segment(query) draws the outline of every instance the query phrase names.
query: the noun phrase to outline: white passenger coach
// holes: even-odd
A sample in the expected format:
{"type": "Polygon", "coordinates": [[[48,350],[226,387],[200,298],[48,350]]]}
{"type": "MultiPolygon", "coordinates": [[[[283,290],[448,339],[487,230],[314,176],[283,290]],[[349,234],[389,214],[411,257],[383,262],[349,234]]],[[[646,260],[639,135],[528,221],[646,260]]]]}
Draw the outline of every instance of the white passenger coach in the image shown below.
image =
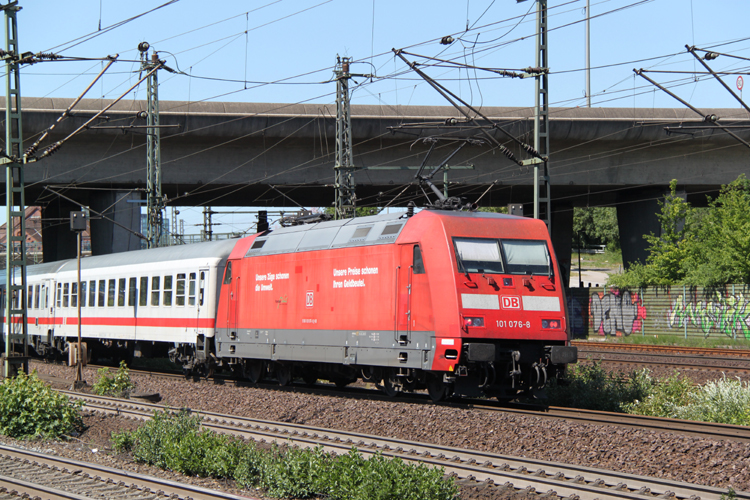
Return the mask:
{"type": "MultiPolygon", "coordinates": [[[[78,292],[80,287],[82,336],[96,355],[103,350],[135,347],[135,352],[151,351],[154,347],[173,350],[184,360],[194,357],[205,360],[207,339],[214,337],[217,308],[221,279],[227,258],[236,243],[236,239],[188,245],[176,246],[90,257],[81,260],[81,282],[77,283],[77,264],[75,259],[29,266],[27,270],[28,330],[31,346],[41,355],[66,353],[69,342],[74,342],[78,333],[78,292]]],[[[5,293],[5,275],[0,286],[5,293]]],[[[4,309],[4,298],[0,307],[4,309]]]]}

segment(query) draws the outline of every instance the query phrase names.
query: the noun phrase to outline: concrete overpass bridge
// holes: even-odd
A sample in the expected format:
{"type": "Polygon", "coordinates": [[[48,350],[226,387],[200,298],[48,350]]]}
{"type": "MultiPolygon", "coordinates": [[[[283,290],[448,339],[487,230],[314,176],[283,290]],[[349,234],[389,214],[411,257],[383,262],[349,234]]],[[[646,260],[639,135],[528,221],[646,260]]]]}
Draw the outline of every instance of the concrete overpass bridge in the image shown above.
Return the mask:
{"type": "MultiPolygon", "coordinates": [[[[688,109],[552,108],[550,114],[550,171],[553,206],[553,236],[560,259],[569,261],[573,206],[615,205],[617,209],[626,262],[644,256],[643,233],[660,231],[654,213],[672,178],[690,201],[697,204],[748,169],[750,150],[721,130],[704,123],[688,109]]],[[[161,101],[160,124],[174,127],[162,129],[161,151],[163,188],[171,205],[252,206],[330,206],[333,200],[335,117],[335,105],[311,104],[206,103],[161,101]]],[[[44,234],[45,259],[69,257],[74,245],[66,224],[54,224],[80,203],[105,212],[123,224],[137,229],[139,222],[137,200],[145,199],[146,171],[145,119],[137,117],[145,108],[145,101],[120,102],[87,130],[70,139],[54,156],[26,166],[27,204],[42,204],[47,225],[44,234]]],[[[413,179],[414,167],[421,163],[429,147],[420,140],[428,136],[466,137],[477,134],[453,107],[389,106],[353,106],[352,121],[358,204],[362,206],[405,205],[409,200],[424,201],[415,186],[404,189],[413,179]]],[[[494,206],[533,201],[533,169],[516,165],[487,143],[482,146],[467,146],[452,160],[450,165],[473,168],[448,170],[449,193],[473,201],[489,188],[480,204],[494,206]]],[[[27,146],[71,104],[71,99],[23,98],[23,130],[27,146]]],[[[533,143],[533,109],[488,106],[481,111],[521,140],[533,143]]],[[[116,225],[101,220],[92,222],[93,253],[106,253],[134,248],[138,241],[116,225]]],[[[65,137],[106,105],[106,100],[83,100],[42,146],[65,137]]],[[[739,109],[712,109],[724,125],[750,126],[750,115],[739,109]]],[[[428,164],[441,160],[453,148],[441,142],[428,164]]],[[[514,144],[506,142],[519,160],[529,156],[514,144]]],[[[750,129],[734,128],[736,134],[750,142],[750,129]]],[[[504,136],[497,131],[489,131],[504,142],[504,136]]]]}

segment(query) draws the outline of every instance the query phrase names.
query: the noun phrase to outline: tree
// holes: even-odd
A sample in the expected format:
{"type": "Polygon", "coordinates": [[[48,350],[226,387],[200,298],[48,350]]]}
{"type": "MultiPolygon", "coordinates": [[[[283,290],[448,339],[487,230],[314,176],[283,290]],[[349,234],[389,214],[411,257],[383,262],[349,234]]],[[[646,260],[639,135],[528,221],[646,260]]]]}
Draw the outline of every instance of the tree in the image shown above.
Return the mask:
{"type": "Polygon", "coordinates": [[[646,265],[633,265],[625,274],[611,276],[607,285],[625,287],[683,284],[691,286],[718,286],[733,283],[750,284],[750,222],[750,183],[743,173],[735,181],[721,188],[720,195],[714,200],[708,197],[708,209],[696,209],[676,194],[676,179],[670,183],[670,193],[661,205],[661,213],[657,215],[662,226],[662,232],[659,236],[652,234],[643,236],[650,245],[646,265]]]}
{"type": "Polygon", "coordinates": [[[576,207],[574,210],[573,223],[574,243],[577,247],[577,239],[579,234],[580,236],[582,245],[606,245],[609,250],[616,251],[620,248],[619,230],[617,220],[616,209],[613,207],[576,207]]]}

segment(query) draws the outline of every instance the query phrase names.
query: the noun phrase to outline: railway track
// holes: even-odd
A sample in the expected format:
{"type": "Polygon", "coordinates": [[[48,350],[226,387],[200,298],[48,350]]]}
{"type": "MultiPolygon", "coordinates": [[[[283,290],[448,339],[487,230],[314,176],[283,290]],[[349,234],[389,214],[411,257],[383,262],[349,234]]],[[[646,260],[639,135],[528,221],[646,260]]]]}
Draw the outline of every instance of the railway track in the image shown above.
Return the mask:
{"type": "MultiPolygon", "coordinates": [[[[300,392],[318,395],[405,403],[433,405],[490,412],[502,412],[548,419],[563,419],[572,422],[643,429],[659,432],[667,432],[684,435],[692,435],[707,438],[745,442],[750,442],[750,427],[706,422],[701,422],[600,411],[540,405],[502,403],[494,400],[472,399],[450,400],[439,403],[433,403],[426,394],[411,393],[395,399],[384,395],[377,390],[355,387],[345,389],[322,386],[307,387],[294,385],[283,387],[268,384],[262,388],[275,391],[292,392],[300,392]]],[[[131,374],[136,374],[167,378],[185,378],[181,375],[131,370],[131,374]]],[[[223,383],[252,387],[258,387],[248,382],[229,379],[223,379],[223,383]]],[[[62,391],[74,397],[81,397],[81,393],[62,391]]],[[[153,405],[152,409],[162,408],[158,405],[153,405]]]]}
{"type": "Polygon", "coordinates": [[[718,349],[696,348],[673,346],[655,346],[631,344],[617,344],[598,342],[583,342],[577,341],[573,343],[579,348],[579,360],[597,360],[611,364],[630,366],[666,367],[683,370],[723,371],[741,374],[750,374],[750,349],[718,349]]]}
{"type": "Polygon", "coordinates": [[[162,500],[166,498],[186,500],[249,500],[247,496],[240,496],[167,480],[57,456],[46,455],[23,449],[0,445],[0,499],[9,498],[33,498],[57,500],[89,500],[98,498],[109,500],[162,500]]]}
{"type": "MultiPolygon", "coordinates": [[[[340,454],[347,453],[354,446],[365,456],[380,453],[385,456],[444,468],[446,473],[453,475],[460,481],[471,483],[481,482],[487,487],[534,491],[564,498],[579,498],[583,500],[640,499],[655,497],[678,500],[685,499],[719,500],[726,491],[716,488],[579,466],[516,457],[387,438],[351,432],[246,418],[209,412],[197,411],[192,413],[202,416],[204,426],[215,431],[267,443],[273,442],[288,443],[303,447],[321,446],[325,451],[340,454]]],[[[142,420],[148,419],[154,410],[164,410],[164,406],[67,392],[68,396],[85,401],[86,409],[142,420]]],[[[737,493],[737,499],[750,500],[750,493],[737,493]]]]}

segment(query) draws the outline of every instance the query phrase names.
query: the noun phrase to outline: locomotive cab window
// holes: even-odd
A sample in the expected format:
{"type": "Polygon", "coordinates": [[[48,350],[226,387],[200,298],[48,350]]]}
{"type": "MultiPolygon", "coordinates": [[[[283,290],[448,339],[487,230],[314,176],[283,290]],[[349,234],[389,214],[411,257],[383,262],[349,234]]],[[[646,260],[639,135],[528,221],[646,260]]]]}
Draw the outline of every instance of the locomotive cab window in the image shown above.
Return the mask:
{"type": "Polygon", "coordinates": [[[419,245],[415,245],[413,248],[413,274],[425,274],[425,269],[421,251],[419,245]]]}
{"type": "Polygon", "coordinates": [[[223,284],[231,284],[232,276],[232,262],[228,261],[226,265],[226,267],[224,279],[223,284]]]}
{"type": "Polygon", "coordinates": [[[502,240],[503,249],[506,259],[509,274],[522,274],[549,275],[551,270],[551,262],[547,246],[545,241],[525,240],[502,240]]]}
{"type": "Polygon", "coordinates": [[[453,238],[457,262],[459,271],[465,273],[477,273],[500,274],[504,272],[504,269],[498,241],[494,239],[462,238],[453,238]]]}

